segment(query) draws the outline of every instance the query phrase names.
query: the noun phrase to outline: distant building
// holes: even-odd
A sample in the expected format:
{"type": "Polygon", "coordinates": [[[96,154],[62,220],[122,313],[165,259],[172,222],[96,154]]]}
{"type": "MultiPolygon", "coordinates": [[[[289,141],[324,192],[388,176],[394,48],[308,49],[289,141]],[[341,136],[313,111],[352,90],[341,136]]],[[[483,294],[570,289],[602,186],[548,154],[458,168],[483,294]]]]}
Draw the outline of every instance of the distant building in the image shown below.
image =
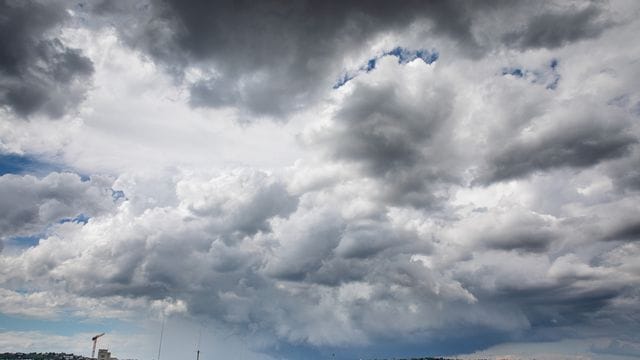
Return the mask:
{"type": "Polygon", "coordinates": [[[99,349],[98,354],[97,360],[111,360],[111,353],[107,350],[109,349],[99,349]]]}

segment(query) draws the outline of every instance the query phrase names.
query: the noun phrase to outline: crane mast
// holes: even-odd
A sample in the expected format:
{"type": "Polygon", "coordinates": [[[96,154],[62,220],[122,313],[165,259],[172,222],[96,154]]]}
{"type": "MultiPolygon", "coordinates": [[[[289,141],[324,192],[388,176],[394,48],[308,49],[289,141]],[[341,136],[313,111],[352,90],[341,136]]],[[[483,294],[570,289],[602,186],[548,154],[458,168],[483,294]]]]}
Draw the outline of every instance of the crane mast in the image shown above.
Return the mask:
{"type": "Polygon", "coordinates": [[[95,357],[95,351],[98,338],[105,335],[105,333],[101,333],[101,334],[96,335],[90,339],[93,341],[93,345],[92,349],[91,358],[94,359],[95,357]]]}

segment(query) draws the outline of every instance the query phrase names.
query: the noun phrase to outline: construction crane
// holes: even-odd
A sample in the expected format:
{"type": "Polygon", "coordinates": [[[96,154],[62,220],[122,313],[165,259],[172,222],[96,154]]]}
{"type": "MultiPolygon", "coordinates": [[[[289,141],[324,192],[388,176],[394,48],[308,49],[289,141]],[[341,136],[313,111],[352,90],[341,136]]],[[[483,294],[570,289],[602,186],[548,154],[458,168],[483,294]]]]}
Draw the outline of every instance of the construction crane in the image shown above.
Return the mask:
{"type": "Polygon", "coordinates": [[[105,333],[102,333],[97,335],[93,337],[92,336],[93,346],[91,356],[92,359],[96,358],[95,357],[95,351],[98,338],[105,335],[105,333]]]}

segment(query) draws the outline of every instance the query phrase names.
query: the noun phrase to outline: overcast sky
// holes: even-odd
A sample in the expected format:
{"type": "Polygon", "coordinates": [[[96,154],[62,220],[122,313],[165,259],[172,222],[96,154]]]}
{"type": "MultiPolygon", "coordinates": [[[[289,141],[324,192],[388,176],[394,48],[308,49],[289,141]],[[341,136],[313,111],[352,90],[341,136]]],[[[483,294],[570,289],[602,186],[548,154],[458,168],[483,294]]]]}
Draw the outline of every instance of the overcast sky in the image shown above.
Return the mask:
{"type": "Polygon", "coordinates": [[[107,332],[98,342],[119,358],[157,359],[161,327],[165,322],[161,359],[190,359],[199,347],[202,359],[347,359],[438,355],[507,356],[542,359],[639,359],[640,351],[640,4],[636,1],[232,1],[168,0],[114,1],[0,0],[0,351],[61,351],[90,355],[92,335],[107,332]]]}

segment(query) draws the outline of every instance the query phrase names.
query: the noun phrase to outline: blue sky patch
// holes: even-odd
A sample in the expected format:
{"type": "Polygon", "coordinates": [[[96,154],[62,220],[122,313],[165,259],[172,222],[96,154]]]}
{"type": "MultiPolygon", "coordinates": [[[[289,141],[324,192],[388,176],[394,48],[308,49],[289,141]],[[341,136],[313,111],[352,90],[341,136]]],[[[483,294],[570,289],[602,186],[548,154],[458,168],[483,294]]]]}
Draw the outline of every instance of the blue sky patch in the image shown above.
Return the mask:
{"type": "Polygon", "coordinates": [[[385,52],[380,58],[386,56],[393,56],[397,57],[400,64],[405,64],[413,61],[417,59],[423,60],[426,64],[430,64],[434,62],[438,59],[439,55],[436,51],[418,50],[411,50],[404,48],[400,47],[396,47],[390,51],[385,52]]]}
{"type": "Polygon", "coordinates": [[[543,84],[545,85],[546,89],[555,90],[559,83],[561,77],[557,70],[558,64],[559,64],[558,60],[554,58],[546,66],[541,69],[535,69],[531,70],[520,67],[503,67],[501,73],[502,76],[511,76],[517,78],[523,78],[529,80],[530,83],[543,84]]]}
{"type": "Polygon", "coordinates": [[[43,238],[46,234],[41,233],[39,234],[34,234],[26,236],[14,236],[7,238],[6,243],[7,246],[12,247],[23,248],[34,247],[39,244],[39,240],[43,238]]]}
{"type": "Polygon", "coordinates": [[[126,197],[124,191],[111,189],[112,194],[111,195],[114,201],[114,202],[120,200],[118,199],[122,199],[126,200],[126,197]]]}
{"type": "Polygon", "coordinates": [[[16,316],[0,313],[0,330],[9,329],[13,331],[41,331],[54,333],[59,335],[68,336],[83,332],[109,332],[116,331],[124,333],[130,333],[136,330],[135,324],[114,319],[83,319],[72,316],[64,316],[54,320],[50,320],[22,317],[24,316],[16,316]]]}
{"type": "Polygon", "coordinates": [[[502,75],[510,75],[521,78],[522,77],[524,77],[524,74],[522,70],[518,68],[503,68],[502,73],[502,75]]]}
{"type": "Polygon", "coordinates": [[[40,232],[28,235],[21,235],[5,237],[3,241],[7,247],[21,249],[38,246],[40,240],[49,236],[53,227],[57,224],[73,223],[86,225],[90,219],[90,217],[82,213],[74,217],[68,217],[60,219],[55,223],[49,224],[43,228],[40,232]]]}
{"type": "Polygon", "coordinates": [[[367,62],[366,69],[365,67],[366,72],[370,72],[371,70],[375,69],[376,65],[377,59],[373,58],[375,59],[371,59],[367,62]]]}
{"type": "Polygon", "coordinates": [[[338,81],[334,84],[333,89],[336,89],[342,86],[355,77],[357,75],[350,75],[347,73],[345,73],[342,77],[338,79],[338,81]]]}
{"type": "Polygon", "coordinates": [[[395,49],[387,51],[370,59],[363,65],[354,71],[347,71],[339,78],[333,86],[333,89],[337,89],[356,77],[361,73],[369,73],[375,69],[378,61],[384,57],[391,56],[398,58],[398,64],[407,64],[418,59],[419,59],[427,64],[431,64],[438,60],[439,56],[438,52],[434,50],[429,51],[424,49],[412,50],[400,47],[393,48],[395,49]]]}
{"type": "Polygon", "coordinates": [[[43,175],[55,171],[61,170],[61,167],[57,164],[40,160],[36,157],[28,155],[10,154],[0,154],[0,175],[11,174],[15,174],[19,175],[26,174],[43,175]]]}
{"type": "Polygon", "coordinates": [[[64,218],[59,221],[60,224],[71,222],[78,224],[83,224],[83,225],[87,224],[90,218],[90,217],[84,214],[80,214],[73,218],[64,218]]]}

